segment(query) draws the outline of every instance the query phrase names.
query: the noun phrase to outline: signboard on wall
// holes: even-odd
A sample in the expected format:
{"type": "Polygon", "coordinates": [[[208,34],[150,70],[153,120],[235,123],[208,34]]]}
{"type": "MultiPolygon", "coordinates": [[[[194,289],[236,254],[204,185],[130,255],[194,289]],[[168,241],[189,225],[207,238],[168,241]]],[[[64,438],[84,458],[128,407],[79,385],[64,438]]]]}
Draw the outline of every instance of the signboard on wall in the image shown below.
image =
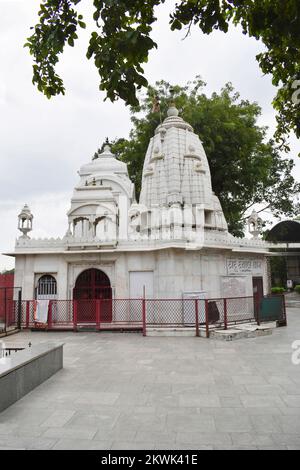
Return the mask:
{"type": "Polygon", "coordinates": [[[259,259],[239,258],[231,258],[226,260],[226,267],[228,275],[263,275],[263,261],[259,259]]]}

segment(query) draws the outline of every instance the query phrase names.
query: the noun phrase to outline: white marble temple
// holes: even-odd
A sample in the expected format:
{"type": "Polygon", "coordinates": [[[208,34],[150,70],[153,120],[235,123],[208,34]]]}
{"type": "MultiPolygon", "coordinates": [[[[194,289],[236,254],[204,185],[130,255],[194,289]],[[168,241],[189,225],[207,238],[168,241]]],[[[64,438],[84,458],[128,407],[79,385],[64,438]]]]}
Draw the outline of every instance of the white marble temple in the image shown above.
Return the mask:
{"type": "Polygon", "coordinates": [[[184,293],[198,293],[208,298],[237,295],[253,295],[253,277],[260,277],[263,284],[264,294],[268,289],[268,274],[267,261],[270,245],[257,237],[251,240],[236,238],[230,234],[219,200],[212,190],[210,170],[202,143],[189,124],[179,117],[177,109],[171,104],[166,118],[150,140],[144,163],[140,201],[136,202],[134,186],[128,175],[127,165],[115,158],[107,141],[102,152],[96,152],[92,161],[82,166],[78,172],[80,179],[74,190],[68,215],[68,227],[64,237],[55,239],[38,239],[30,238],[33,216],[26,205],[19,216],[19,228],[23,234],[16,241],[15,251],[7,254],[16,258],[15,285],[23,288],[23,299],[34,299],[38,294],[39,280],[45,275],[55,280],[58,288],[49,294],[49,298],[72,299],[76,281],[81,273],[92,268],[100,270],[108,277],[112,290],[112,295],[118,298],[141,297],[145,286],[147,296],[161,298],[181,298],[184,293]]]}

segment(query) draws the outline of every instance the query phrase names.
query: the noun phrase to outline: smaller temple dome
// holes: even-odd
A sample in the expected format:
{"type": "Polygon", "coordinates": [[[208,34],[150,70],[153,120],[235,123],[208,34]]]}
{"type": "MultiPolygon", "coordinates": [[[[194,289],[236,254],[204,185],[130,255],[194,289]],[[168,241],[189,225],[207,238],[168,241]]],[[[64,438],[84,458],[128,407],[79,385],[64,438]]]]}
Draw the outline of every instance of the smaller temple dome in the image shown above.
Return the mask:
{"type": "Polygon", "coordinates": [[[95,173],[102,172],[123,173],[127,175],[127,167],[126,163],[120,161],[116,157],[111,151],[111,147],[107,141],[105,142],[104,148],[102,152],[98,151],[93,157],[92,162],[85,164],[81,167],[79,171],[79,175],[82,176],[90,175],[95,173]]]}
{"type": "Polygon", "coordinates": [[[119,161],[112,152],[107,140],[103,147],[103,151],[98,150],[92,161],[82,166],[79,172],[80,180],[75,188],[71,201],[71,207],[68,213],[68,217],[69,227],[67,232],[67,236],[74,239],[103,240],[116,240],[118,235],[121,239],[127,237],[127,224],[128,210],[133,199],[134,193],[134,186],[129,177],[126,163],[119,161]]]}

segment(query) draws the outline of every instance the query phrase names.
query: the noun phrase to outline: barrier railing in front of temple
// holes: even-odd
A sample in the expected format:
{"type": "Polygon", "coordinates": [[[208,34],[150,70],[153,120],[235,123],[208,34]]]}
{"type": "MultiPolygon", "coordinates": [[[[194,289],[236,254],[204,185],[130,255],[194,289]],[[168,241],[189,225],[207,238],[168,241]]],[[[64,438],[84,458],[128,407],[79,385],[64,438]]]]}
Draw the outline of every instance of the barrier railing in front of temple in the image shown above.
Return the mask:
{"type": "Polygon", "coordinates": [[[21,328],[21,315],[22,293],[22,289],[18,287],[0,287],[0,334],[6,334],[13,331],[21,328]]]}
{"type": "Polygon", "coordinates": [[[142,331],[145,337],[149,328],[182,328],[195,330],[195,336],[205,335],[209,337],[210,332],[216,328],[225,330],[234,324],[253,322],[259,324],[266,321],[276,321],[282,325],[286,325],[286,314],[284,296],[265,296],[258,301],[255,297],[220,298],[212,299],[106,299],[80,300],[50,300],[48,307],[48,317],[46,323],[41,323],[37,317],[37,301],[31,300],[21,301],[21,328],[38,328],[48,330],[72,330],[77,331],[82,329],[103,330],[117,329],[122,330],[135,330],[142,331]]]}

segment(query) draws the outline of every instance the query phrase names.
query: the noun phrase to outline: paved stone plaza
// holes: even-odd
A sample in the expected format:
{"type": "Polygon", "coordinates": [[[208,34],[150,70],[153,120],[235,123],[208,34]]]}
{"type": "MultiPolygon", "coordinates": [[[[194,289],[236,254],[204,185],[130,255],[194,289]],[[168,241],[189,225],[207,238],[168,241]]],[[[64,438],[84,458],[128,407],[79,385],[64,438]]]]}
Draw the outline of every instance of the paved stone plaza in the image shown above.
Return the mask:
{"type": "Polygon", "coordinates": [[[288,328],[277,328],[271,336],[239,340],[232,342],[215,341],[202,338],[145,338],[136,333],[22,333],[8,337],[5,342],[12,344],[29,342],[64,341],[64,368],[21,400],[0,414],[0,449],[233,449],[300,449],[300,367],[292,364],[292,342],[300,338],[300,309],[293,308],[288,311],[288,328]]]}

